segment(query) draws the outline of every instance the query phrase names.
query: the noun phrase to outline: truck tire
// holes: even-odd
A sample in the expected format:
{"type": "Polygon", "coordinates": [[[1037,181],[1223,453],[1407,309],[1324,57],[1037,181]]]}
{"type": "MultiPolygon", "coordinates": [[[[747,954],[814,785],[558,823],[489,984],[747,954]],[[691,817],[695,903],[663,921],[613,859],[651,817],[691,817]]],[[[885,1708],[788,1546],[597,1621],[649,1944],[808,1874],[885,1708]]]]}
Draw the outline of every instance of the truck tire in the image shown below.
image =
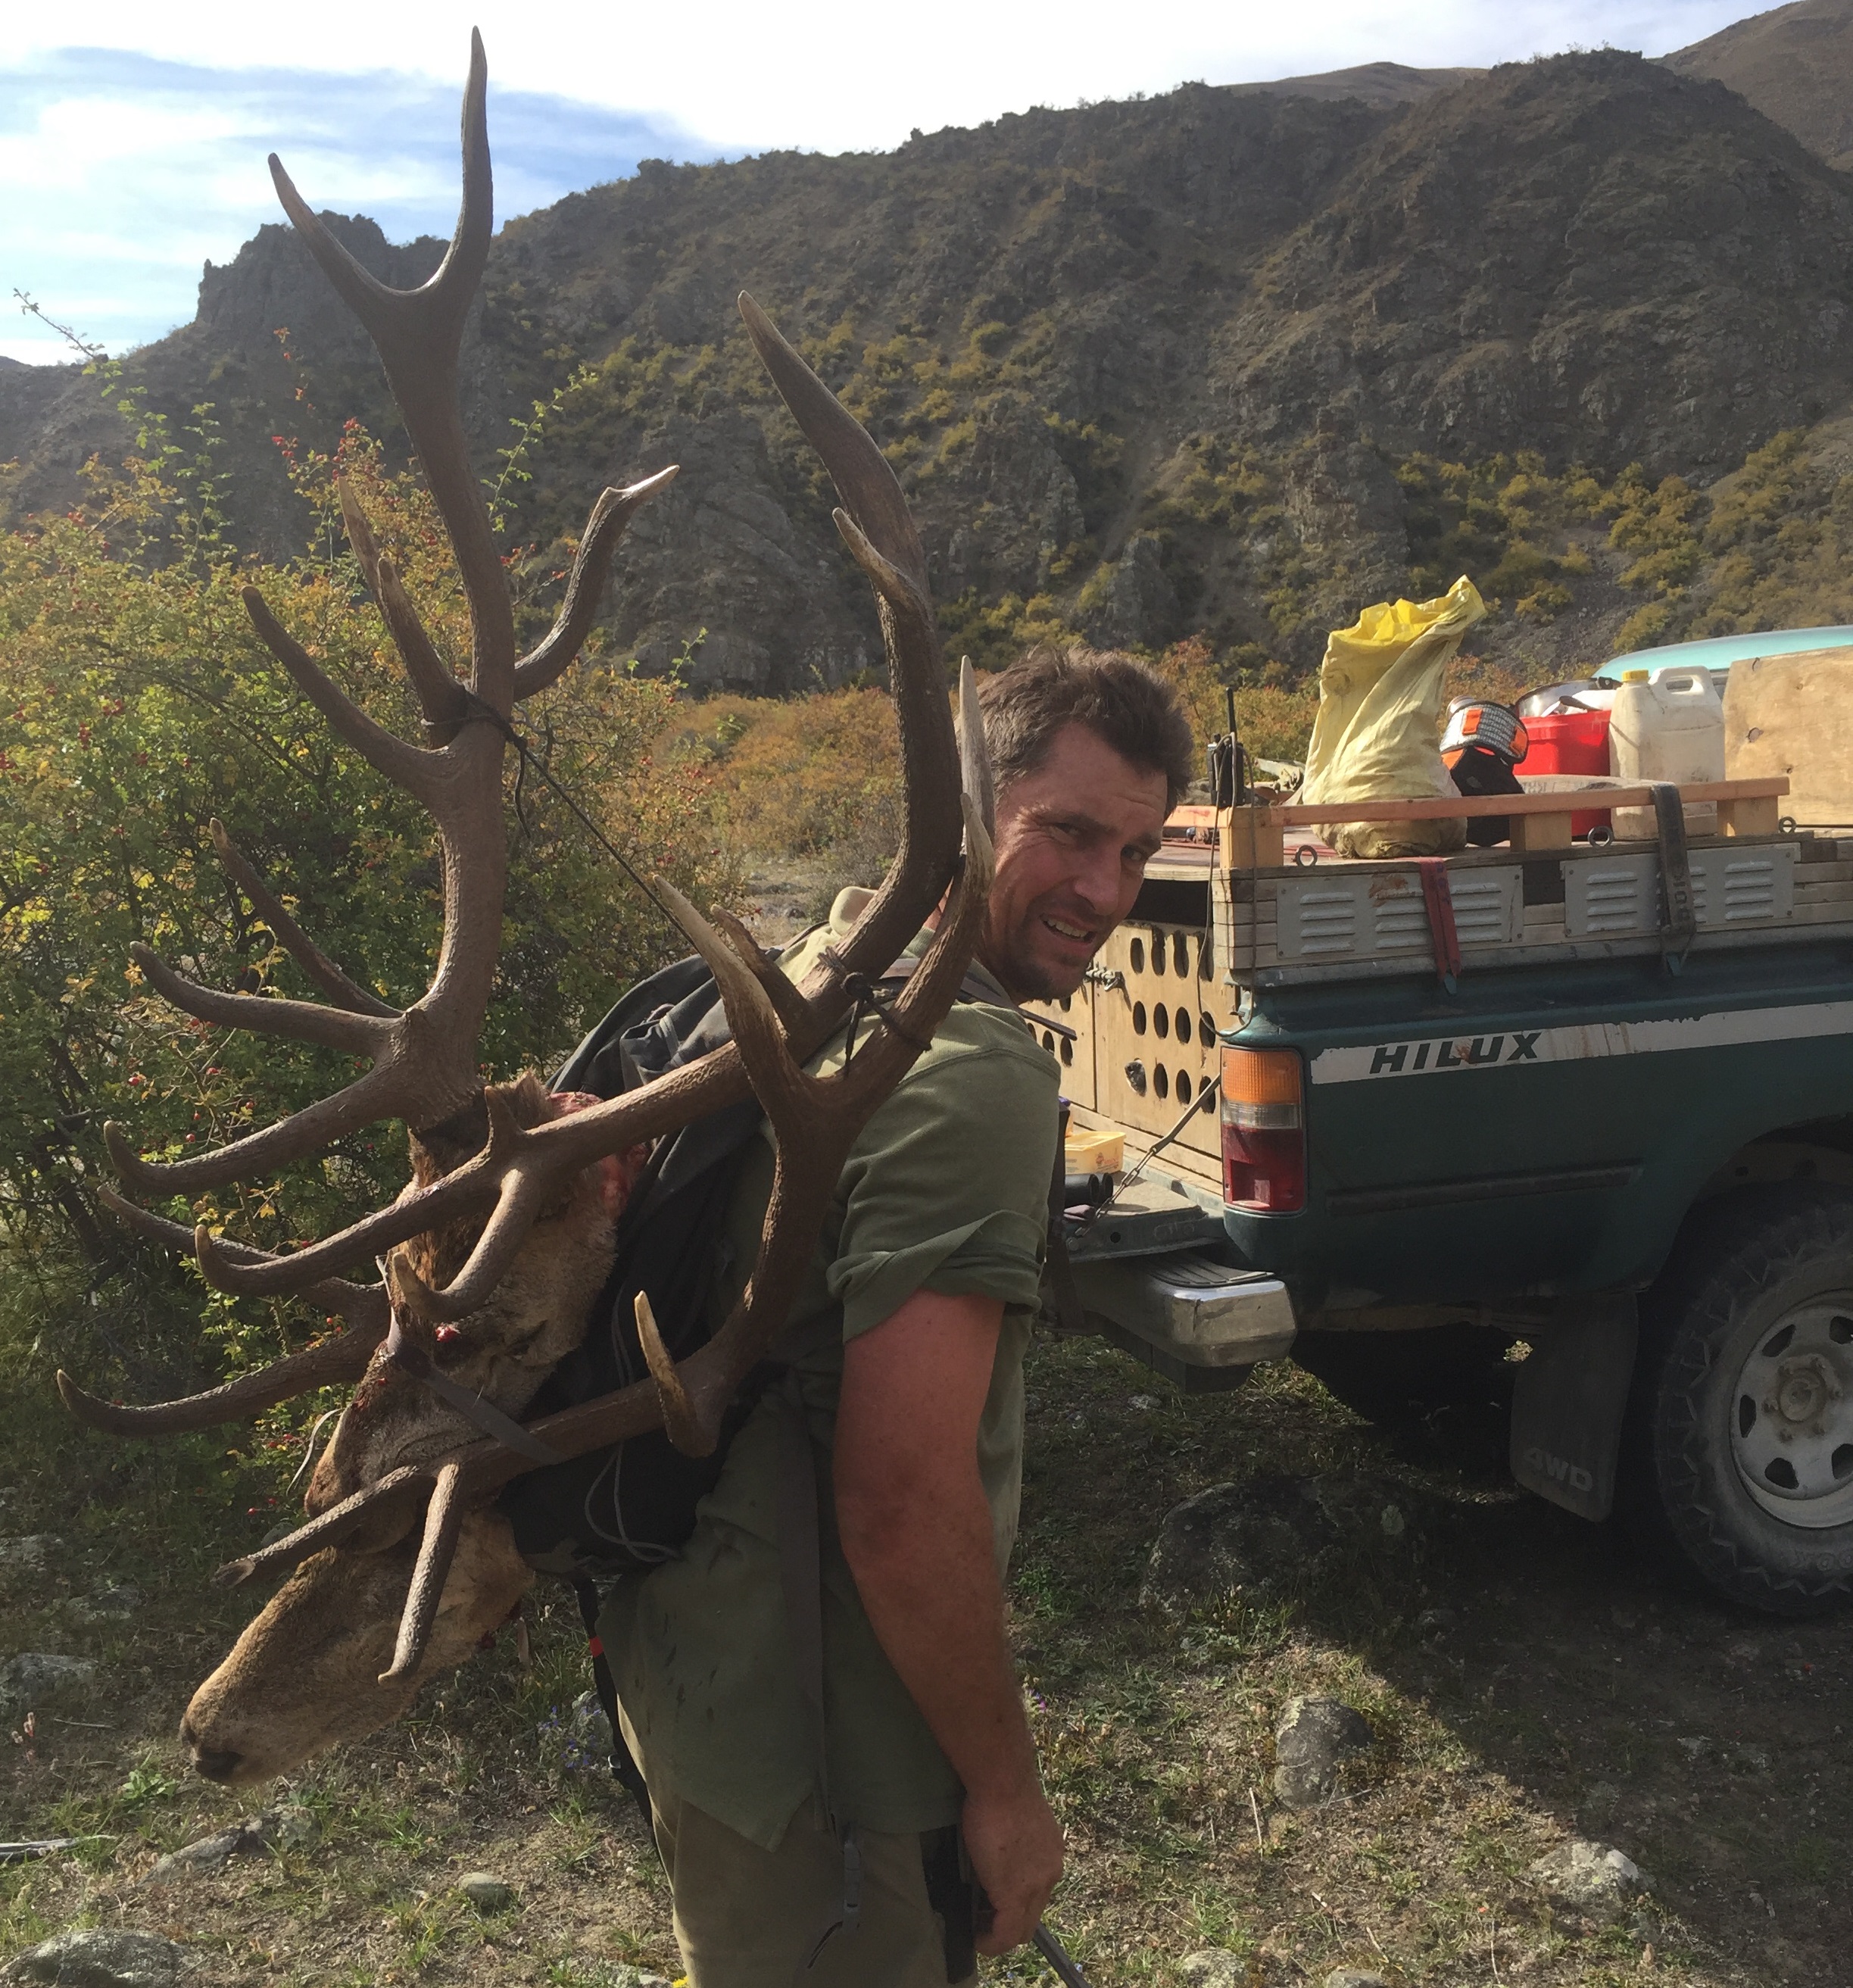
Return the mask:
{"type": "Polygon", "coordinates": [[[1618,1503],[1631,1535],[1650,1557],[1732,1601],[1770,1613],[1799,1618],[1828,1613],[1853,1598],[1853,1193],[1789,1183],[1705,1202],[1689,1220],[1668,1270],[1643,1302],[1642,1338],[1624,1439],[1618,1503]]]}
{"type": "Polygon", "coordinates": [[[1505,1357],[1511,1342],[1508,1336],[1462,1323],[1406,1331],[1301,1331],[1293,1342],[1291,1356],[1295,1363],[1314,1375],[1337,1399],[1368,1421],[1388,1425],[1413,1420],[1437,1408],[1496,1403],[1509,1408],[1515,1370],[1505,1357]]]}

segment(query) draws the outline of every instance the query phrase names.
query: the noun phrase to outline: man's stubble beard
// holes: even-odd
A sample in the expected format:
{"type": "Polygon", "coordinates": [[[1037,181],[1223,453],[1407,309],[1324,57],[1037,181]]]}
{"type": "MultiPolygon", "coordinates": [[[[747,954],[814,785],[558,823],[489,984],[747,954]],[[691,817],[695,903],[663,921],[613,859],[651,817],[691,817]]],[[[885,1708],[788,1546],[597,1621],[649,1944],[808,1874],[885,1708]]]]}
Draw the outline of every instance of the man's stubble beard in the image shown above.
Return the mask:
{"type": "Polygon", "coordinates": [[[1073,970],[1072,977],[1052,971],[1031,957],[1021,956],[1015,948],[999,945],[995,934],[988,928],[976,952],[980,961],[1016,1001],[1055,1001],[1076,993],[1084,982],[1086,973],[1099,954],[1097,947],[1085,965],[1073,970]]]}

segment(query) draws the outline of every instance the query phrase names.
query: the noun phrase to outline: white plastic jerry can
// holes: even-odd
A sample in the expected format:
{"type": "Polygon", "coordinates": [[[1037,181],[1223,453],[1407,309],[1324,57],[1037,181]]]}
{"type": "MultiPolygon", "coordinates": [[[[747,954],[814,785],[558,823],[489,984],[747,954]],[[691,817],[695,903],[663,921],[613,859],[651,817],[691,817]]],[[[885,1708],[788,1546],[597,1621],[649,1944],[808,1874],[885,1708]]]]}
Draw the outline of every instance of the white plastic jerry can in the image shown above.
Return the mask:
{"type": "MultiPolygon", "coordinates": [[[[1682,786],[1725,779],[1725,725],[1722,702],[1708,670],[1666,668],[1655,678],[1644,669],[1626,671],[1615,698],[1608,733],[1611,773],[1631,783],[1675,782],[1682,786]]],[[[1613,833],[1618,840],[1652,840],[1658,833],[1652,807],[1627,807],[1612,810],[1613,833]]],[[[1688,835],[1709,836],[1717,833],[1717,810],[1715,803],[1687,803],[1684,811],[1688,835]]]]}

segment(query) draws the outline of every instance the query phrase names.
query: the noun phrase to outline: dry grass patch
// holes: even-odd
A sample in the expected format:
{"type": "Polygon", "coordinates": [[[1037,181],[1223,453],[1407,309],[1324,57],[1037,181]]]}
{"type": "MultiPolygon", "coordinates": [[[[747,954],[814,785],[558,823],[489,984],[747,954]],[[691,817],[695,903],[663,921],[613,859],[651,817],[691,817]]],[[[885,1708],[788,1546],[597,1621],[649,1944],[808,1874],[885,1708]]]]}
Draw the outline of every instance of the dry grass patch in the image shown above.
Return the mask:
{"type": "MultiPolygon", "coordinates": [[[[1181,1956],[1209,1945],[1237,1954],[1254,1984],[1318,1983],[1335,1966],[1375,1966],[1395,1983],[1841,1988],[1853,1923],[1838,1851],[1853,1828],[1844,1731],[1849,1668],[1845,1625],[1773,1625],[1645,1586],[1621,1543],[1506,1487],[1491,1415],[1385,1435],[1366,1428],[1292,1368],[1265,1369],[1239,1394],[1185,1400],[1103,1345],[1040,1340],[1033,1351],[1025,1525],[1015,1577],[1015,1635],[1053,1795],[1070,1836],[1070,1869],[1050,1915],[1099,1988],[1177,1983],[1181,1956]],[[1397,1486],[1411,1523],[1246,1591],[1167,1614],[1140,1605],[1145,1560],[1165,1510],[1213,1483],[1361,1469],[1397,1486]],[[1270,1797],[1273,1726],[1290,1697],[1337,1696],[1364,1712],[1378,1738],[1331,1805],[1295,1814],[1270,1797]],[[1531,1859],[1574,1832],[1615,1843],[1653,1875],[1652,1905],[1617,1927],[1555,1915],[1522,1876],[1531,1859]]],[[[318,1819],[320,1840],[157,1891],[140,1882],[158,1856],[264,1806],[188,1778],[172,1734],[180,1707],[250,1604],[208,1586],[205,1570],[268,1525],[263,1468],[204,1442],[122,1447],[69,1428],[16,1395],[0,1533],[54,1533],[69,1550],[46,1577],[5,1576],[10,1645],[93,1656],[104,1671],[99,1689],[49,1702],[11,1746],[0,1835],[84,1837],[76,1851],[0,1871],[0,1949],[9,1953],[72,1923],[131,1924],[186,1941],[198,1983],[603,1985],[621,1963],[676,1973],[664,1884],[637,1823],[607,1781],[566,1765],[556,1721],[587,1683],[574,1611],[563,1596],[536,1610],[530,1669],[508,1638],[423,1699],[414,1718],[296,1777],[286,1792],[318,1819]],[[455,1895],[457,1878],[480,1868],[515,1887],[515,1907],[485,1917],[455,1895]],[[92,1598],[129,1584],[144,1598],[126,1619],[90,1614],[92,1598]]],[[[1040,1963],[1022,1956],[987,1967],[990,1982],[1047,1982],[1040,1963]]]]}

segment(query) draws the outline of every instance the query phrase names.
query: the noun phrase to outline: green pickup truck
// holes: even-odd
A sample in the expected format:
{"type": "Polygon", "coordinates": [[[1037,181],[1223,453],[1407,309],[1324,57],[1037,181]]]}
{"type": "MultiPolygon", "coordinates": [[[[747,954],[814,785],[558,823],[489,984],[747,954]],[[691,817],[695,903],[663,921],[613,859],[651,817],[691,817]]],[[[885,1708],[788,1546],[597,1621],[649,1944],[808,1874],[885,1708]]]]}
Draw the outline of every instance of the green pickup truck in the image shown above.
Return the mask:
{"type": "Polygon", "coordinates": [[[1790,831],[1646,843],[1477,849],[1443,861],[1442,887],[1415,862],[1341,862],[1302,834],[1272,864],[1234,864],[1202,818],[1178,820],[1133,913],[1074,998],[1034,1010],[1063,1067],[1072,1134],[1123,1133],[1126,1160],[1112,1201],[1070,1214],[1070,1255],[1088,1324],[1187,1388],[1236,1384],[1256,1361],[1290,1356],[1367,1415],[1510,1383],[1512,1469],[1520,1484],[1592,1521],[1620,1515],[1644,1549],[1732,1600],[1778,1614],[1822,1613],[1853,1594],[1853,839],[1790,831]]]}

